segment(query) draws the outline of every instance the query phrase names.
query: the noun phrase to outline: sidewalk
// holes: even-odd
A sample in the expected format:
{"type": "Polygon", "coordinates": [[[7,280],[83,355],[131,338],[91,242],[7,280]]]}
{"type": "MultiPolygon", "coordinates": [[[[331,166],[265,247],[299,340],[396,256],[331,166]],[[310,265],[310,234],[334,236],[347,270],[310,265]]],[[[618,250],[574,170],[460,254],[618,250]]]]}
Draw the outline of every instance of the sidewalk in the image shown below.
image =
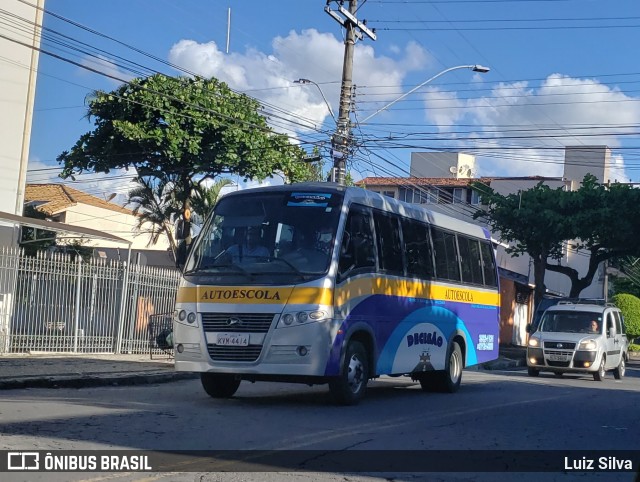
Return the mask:
{"type": "Polygon", "coordinates": [[[150,359],[149,355],[80,354],[46,354],[20,354],[0,356],[0,389],[23,388],[73,388],[112,385],[133,385],[168,382],[178,380],[196,378],[198,374],[181,372],[175,372],[173,359],[157,357],[150,359]]]}
{"type": "MultiPolygon", "coordinates": [[[[98,386],[151,384],[198,378],[197,373],[175,372],[173,359],[157,357],[151,360],[149,355],[79,354],[68,354],[17,354],[0,356],[0,389],[25,388],[74,388],[98,386]]],[[[479,365],[478,370],[492,370],[516,369],[526,367],[525,349],[521,347],[501,347],[499,359],[479,365]]],[[[633,353],[629,361],[629,366],[640,366],[640,354],[633,353]]]]}

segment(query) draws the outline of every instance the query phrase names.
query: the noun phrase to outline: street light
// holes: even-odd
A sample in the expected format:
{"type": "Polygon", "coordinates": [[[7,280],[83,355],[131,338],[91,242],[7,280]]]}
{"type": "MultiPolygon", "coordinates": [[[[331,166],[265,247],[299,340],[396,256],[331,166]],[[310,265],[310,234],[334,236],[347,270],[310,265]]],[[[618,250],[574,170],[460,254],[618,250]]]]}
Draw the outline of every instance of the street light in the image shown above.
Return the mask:
{"type": "Polygon", "coordinates": [[[316,86],[322,97],[325,103],[328,108],[330,114],[334,121],[335,122],[337,122],[334,114],[331,107],[319,85],[315,82],[309,79],[303,78],[301,78],[292,82],[305,85],[311,84],[316,86]]]}
{"type": "Polygon", "coordinates": [[[456,69],[469,69],[475,72],[486,73],[490,71],[490,69],[481,65],[462,65],[448,68],[442,71],[423,82],[402,95],[393,101],[387,104],[362,120],[357,123],[361,125],[365,123],[373,117],[410,94],[444,74],[456,69]]]}

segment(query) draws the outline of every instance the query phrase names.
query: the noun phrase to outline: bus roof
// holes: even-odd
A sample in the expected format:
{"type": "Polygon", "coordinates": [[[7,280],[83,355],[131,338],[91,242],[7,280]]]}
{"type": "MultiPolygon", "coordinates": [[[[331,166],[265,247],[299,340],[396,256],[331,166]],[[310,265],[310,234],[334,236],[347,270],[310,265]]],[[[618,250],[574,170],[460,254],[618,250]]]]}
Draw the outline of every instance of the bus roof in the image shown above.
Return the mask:
{"type": "Polygon", "coordinates": [[[490,233],[486,228],[478,224],[462,220],[445,214],[432,211],[418,204],[407,203],[360,187],[350,187],[328,182],[306,182],[300,183],[252,188],[247,190],[237,191],[227,194],[223,197],[257,193],[278,192],[296,192],[302,190],[308,190],[313,192],[334,193],[342,194],[347,204],[354,202],[415,219],[440,227],[483,239],[490,239],[490,233]]]}

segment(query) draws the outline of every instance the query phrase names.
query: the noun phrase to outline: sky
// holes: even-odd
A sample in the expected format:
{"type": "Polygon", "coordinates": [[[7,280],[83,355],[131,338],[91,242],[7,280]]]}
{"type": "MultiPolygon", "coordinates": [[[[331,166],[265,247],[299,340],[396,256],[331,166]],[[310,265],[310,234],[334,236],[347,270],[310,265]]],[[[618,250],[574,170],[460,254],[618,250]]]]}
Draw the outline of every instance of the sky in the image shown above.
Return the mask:
{"type": "MultiPolygon", "coordinates": [[[[476,176],[562,176],[563,146],[608,145],[612,150],[613,178],[623,182],[640,182],[640,67],[634,62],[640,39],[640,2],[633,0],[359,0],[358,18],[376,31],[377,40],[366,38],[356,43],[353,72],[355,103],[351,119],[357,147],[347,166],[356,180],[369,176],[408,176],[411,152],[453,150],[476,155],[476,176]],[[478,64],[491,68],[484,74],[458,67],[478,64]],[[422,87],[395,102],[399,97],[432,78],[422,87]],[[359,122],[379,110],[370,120],[359,122]]],[[[324,99],[337,116],[344,49],[342,27],[324,11],[326,0],[300,0],[293,2],[269,2],[262,0],[109,0],[46,0],[43,39],[38,73],[28,175],[28,182],[59,182],[56,158],[92,127],[84,100],[95,90],[113,91],[122,81],[157,72],[173,75],[187,75],[191,72],[220,79],[236,90],[262,101],[274,127],[305,147],[318,146],[329,168],[330,137],[336,126],[324,99]],[[293,80],[307,77],[318,85],[300,85],[293,80]]],[[[130,171],[79,177],[75,186],[99,197],[126,193],[130,186],[130,171]]],[[[0,29],[19,24],[15,18],[0,29]]]]}

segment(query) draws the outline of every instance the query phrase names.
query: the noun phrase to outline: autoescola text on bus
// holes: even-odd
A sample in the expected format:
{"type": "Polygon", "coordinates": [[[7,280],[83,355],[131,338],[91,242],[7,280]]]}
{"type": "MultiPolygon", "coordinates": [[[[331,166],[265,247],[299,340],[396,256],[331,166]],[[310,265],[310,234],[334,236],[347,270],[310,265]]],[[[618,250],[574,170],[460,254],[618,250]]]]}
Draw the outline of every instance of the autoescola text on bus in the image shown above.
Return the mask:
{"type": "Polygon", "coordinates": [[[330,393],[339,404],[356,404],[364,396],[369,380],[388,375],[409,377],[427,391],[457,392],[464,368],[498,358],[499,292],[494,250],[487,229],[359,188],[323,183],[306,183],[238,191],[222,197],[209,216],[185,258],[178,260],[184,274],[177,294],[173,338],[176,370],[200,373],[204,390],[212,397],[232,397],[243,380],[328,384],[330,393]]]}

